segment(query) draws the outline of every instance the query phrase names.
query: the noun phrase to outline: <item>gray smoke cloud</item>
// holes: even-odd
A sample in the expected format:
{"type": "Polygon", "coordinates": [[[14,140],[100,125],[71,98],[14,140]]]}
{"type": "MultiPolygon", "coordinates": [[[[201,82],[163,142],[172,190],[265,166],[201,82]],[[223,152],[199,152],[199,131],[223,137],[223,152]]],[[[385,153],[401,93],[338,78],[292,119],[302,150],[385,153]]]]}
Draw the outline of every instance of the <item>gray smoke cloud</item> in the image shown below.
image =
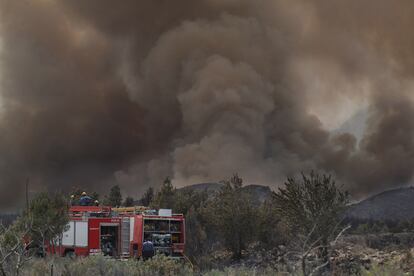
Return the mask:
{"type": "Polygon", "coordinates": [[[414,113],[412,72],[414,68],[412,26],[414,22],[414,4],[406,1],[350,1],[216,0],[144,1],[126,0],[116,4],[110,0],[0,1],[0,208],[18,205],[26,177],[30,178],[32,190],[69,190],[73,185],[103,192],[111,185],[119,184],[126,193],[136,196],[149,186],[158,186],[167,174],[180,186],[201,182],[219,181],[237,171],[249,183],[258,183],[278,187],[287,176],[314,169],[334,174],[356,198],[388,188],[409,184],[413,178],[414,152],[414,113]],[[367,113],[367,126],[360,139],[352,133],[340,131],[340,125],[361,109],[367,113]]]}

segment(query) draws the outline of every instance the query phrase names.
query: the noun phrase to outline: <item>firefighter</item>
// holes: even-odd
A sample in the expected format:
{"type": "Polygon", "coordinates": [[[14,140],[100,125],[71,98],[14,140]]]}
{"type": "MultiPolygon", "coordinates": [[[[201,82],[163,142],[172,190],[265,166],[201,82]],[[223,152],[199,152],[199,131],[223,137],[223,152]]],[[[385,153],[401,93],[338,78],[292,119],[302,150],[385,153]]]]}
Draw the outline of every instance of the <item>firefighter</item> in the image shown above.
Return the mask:
{"type": "Polygon", "coordinates": [[[97,200],[94,201],[95,206],[99,206],[99,201],[97,200]]]}
{"type": "Polygon", "coordinates": [[[103,250],[104,256],[112,256],[114,255],[113,248],[112,244],[109,238],[106,237],[103,247],[103,250]]]}
{"type": "Polygon", "coordinates": [[[142,252],[142,256],[144,260],[146,260],[153,257],[155,253],[154,248],[154,246],[152,242],[153,241],[147,240],[143,243],[142,252]]]}
{"type": "Polygon", "coordinates": [[[86,194],[86,192],[82,192],[81,197],[79,201],[80,206],[90,206],[92,202],[93,201],[91,197],[86,194]]]}
{"type": "Polygon", "coordinates": [[[74,206],[75,204],[75,196],[72,194],[70,197],[70,206],[74,206]]]}

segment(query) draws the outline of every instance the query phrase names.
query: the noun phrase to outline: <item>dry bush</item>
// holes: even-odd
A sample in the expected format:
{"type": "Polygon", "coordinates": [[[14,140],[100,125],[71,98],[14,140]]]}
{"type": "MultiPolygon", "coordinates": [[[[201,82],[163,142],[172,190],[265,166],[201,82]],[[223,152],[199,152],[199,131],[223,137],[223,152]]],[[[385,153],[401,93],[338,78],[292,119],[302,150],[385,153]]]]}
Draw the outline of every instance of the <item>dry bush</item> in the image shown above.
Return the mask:
{"type": "Polygon", "coordinates": [[[67,258],[56,258],[36,259],[31,262],[23,272],[22,275],[31,275],[36,276],[51,275],[51,271],[53,268],[53,275],[72,276],[94,275],[97,276],[128,276],[126,275],[149,276],[153,275],[156,276],[184,275],[193,275],[192,269],[189,266],[162,255],[159,255],[147,261],[141,261],[131,260],[123,261],[106,258],[102,256],[94,256],[82,258],[78,258],[74,260],[67,258]]]}
{"type": "Polygon", "coordinates": [[[362,270],[361,275],[362,276],[395,276],[412,275],[411,273],[407,273],[405,272],[396,265],[390,264],[385,264],[383,265],[376,265],[372,266],[369,270],[365,269],[362,270]]]}

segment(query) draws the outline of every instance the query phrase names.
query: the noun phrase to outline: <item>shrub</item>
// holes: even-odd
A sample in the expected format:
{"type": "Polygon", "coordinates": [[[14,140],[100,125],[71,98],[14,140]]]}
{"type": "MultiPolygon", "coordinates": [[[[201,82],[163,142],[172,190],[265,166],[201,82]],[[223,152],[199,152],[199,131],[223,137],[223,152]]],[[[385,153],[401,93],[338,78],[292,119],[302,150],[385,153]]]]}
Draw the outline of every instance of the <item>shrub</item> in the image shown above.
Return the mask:
{"type": "Polygon", "coordinates": [[[406,273],[397,266],[392,264],[386,264],[382,265],[373,265],[369,270],[367,269],[363,269],[361,275],[362,276],[389,276],[412,275],[406,273]]]}
{"type": "Polygon", "coordinates": [[[161,276],[184,275],[193,275],[192,269],[187,265],[173,259],[160,255],[158,255],[147,261],[128,260],[122,261],[108,258],[101,256],[94,256],[79,258],[73,260],[66,258],[57,258],[35,259],[29,264],[23,272],[22,275],[40,276],[47,275],[51,275],[52,264],[54,275],[71,276],[93,275],[98,276],[125,276],[129,275],[146,276],[161,276]]]}
{"type": "Polygon", "coordinates": [[[242,187],[243,181],[236,173],[229,181],[223,181],[224,186],[222,188],[211,202],[207,209],[209,213],[208,217],[210,221],[215,227],[221,238],[225,246],[232,252],[235,259],[240,259],[242,256],[242,252],[250,242],[254,241],[257,229],[257,209],[252,203],[251,197],[249,194],[243,193],[242,187]]]}

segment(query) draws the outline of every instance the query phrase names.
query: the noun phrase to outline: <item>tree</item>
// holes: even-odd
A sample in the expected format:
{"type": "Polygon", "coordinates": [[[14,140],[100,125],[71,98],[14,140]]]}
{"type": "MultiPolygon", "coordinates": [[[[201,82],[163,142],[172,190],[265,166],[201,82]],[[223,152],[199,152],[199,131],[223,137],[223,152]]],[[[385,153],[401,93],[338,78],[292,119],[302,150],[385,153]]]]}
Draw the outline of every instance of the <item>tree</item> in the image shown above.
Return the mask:
{"type": "MultiPolygon", "coordinates": [[[[308,176],[303,173],[300,182],[294,178],[288,178],[284,188],[279,188],[278,192],[273,193],[273,202],[276,212],[280,216],[292,235],[301,245],[302,249],[306,246],[313,250],[318,248],[318,254],[324,264],[328,259],[328,252],[330,243],[342,231],[340,224],[342,219],[342,215],[348,202],[348,193],[342,191],[337,187],[333,178],[329,175],[322,175],[313,172],[308,176]]],[[[308,275],[306,267],[304,267],[303,274],[308,275]]],[[[303,257],[307,258],[308,254],[303,257]]]]}
{"type": "Polygon", "coordinates": [[[206,191],[195,191],[191,189],[180,189],[175,192],[174,201],[174,212],[185,214],[186,230],[186,248],[185,250],[190,257],[193,263],[200,265],[200,258],[210,250],[212,244],[208,238],[208,232],[206,228],[206,220],[203,212],[208,198],[208,195],[206,191]]]}
{"type": "Polygon", "coordinates": [[[99,201],[99,193],[95,192],[94,192],[90,195],[93,200],[95,200],[99,201]]]}
{"type": "Polygon", "coordinates": [[[69,220],[67,198],[61,194],[56,194],[50,197],[48,193],[40,193],[30,202],[29,209],[25,211],[24,215],[18,221],[16,227],[22,231],[30,224],[30,230],[28,234],[34,246],[41,249],[41,254],[45,254],[45,246],[55,246],[54,242],[58,236],[66,230],[69,220]]]}
{"type": "Polygon", "coordinates": [[[131,197],[126,197],[124,203],[122,204],[126,207],[130,207],[134,205],[134,199],[131,197]]]}
{"type": "Polygon", "coordinates": [[[27,239],[29,233],[31,229],[31,222],[26,220],[27,221],[22,221],[20,220],[9,226],[5,227],[0,223],[0,273],[2,276],[11,275],[19,275],[21,269],[34,255],[34,250],[29,248],[33,241],[27,239]]]}
{"type": "Polygon", "coordinates": [[[287,241],[287,230],[285,226],[282,222],[273,205],[271,200],[267,200],[258,208],[257,227],[257,239],[261,242],[261,246],[268,249],[273,248],[278,245],[285,244],[287,241]]]}
{"type": "Polygon", "coordinates": [[[208,253],[211,249],[212,243],[207,231],[206,226],[202,212],[193,205],[185,214],[186,232],[186,239],[185,250],[186,254],[190,257],[193,263],[199,267],[202,263],[203,257],[208,256],[208,253]]]}
{"type": "Polygon", "coordinates": [[[115,206],[113,207],[120,206],[122,203],[122,197],[119,185],[115,185],[111,187],[110,192],[108,196],[105,196],[104,203],[104,205],[115,206]]]}
{"type": "Polygon", "coordinates": [[[242,250],[244,250],[250,241],[254,239],[257,227],[256,222],[257,211],[252,202],[249,194],[243,192],[242,187],[243,180],[236,174],[229,180],[223,181],[224,186],[210,203],[208,208],[211,221],[215,226],[217,232],[221,237],[226,247],[231,250],[235,259],[240,259],[242,256],[242,250]]]}
{"type": "Polygon", "coordinates": [[[177,190],[174,195],[174,211],[178,213],[186,214],[192,209],[195,211],[199,211],[200,209],[208,199],[208,195],[206,191],[195,191],[191,189],[183,189],[181,190],[177,190]]]}
{"type": "MultiPolygon", "coordinates": [[[[320,260],[316,258],[316,263],[314,260],[314,265],[310,271],[307,264],[308,258],[311,253],[316,253],[322,249],[329,248],[319,242],[324,238],[321,236],[315,240],[312,240],[312,236],[314,236],[317,227],[316,223],[312,230],[306,235],[298,235],[294,243],[298,246],[298,250],[289,252],[295,254],[299,257],[301,263],[302,273],[304,276],[321,275],[320,271],[328,266],[330,261],[329,255],[320,262],[320,260]]],[[[335,246],[338,241],[341,237],[351,226],[350,225],[342,227],[331,239],[330,242],[330,246],[335,246]]],[[[330,250],[326,252],[332,252],[330,250]]]]}
{"type": "Polygon", "coordinates": [[[170,178],[168,176],[164,181],[159,192],[156,195],[152,204],[153,207],[158,208],[162,208],[173,209],[174,207],[174,199],[176,191],[176,190],[173,186],[170,178]]]}
{"type": "Polygon", "coordinates": [[[154,198],[154,191],[152,187],[149,187],[146,191],[142,197],[140,201],[143,206],[150,206],[154,198]]]}

